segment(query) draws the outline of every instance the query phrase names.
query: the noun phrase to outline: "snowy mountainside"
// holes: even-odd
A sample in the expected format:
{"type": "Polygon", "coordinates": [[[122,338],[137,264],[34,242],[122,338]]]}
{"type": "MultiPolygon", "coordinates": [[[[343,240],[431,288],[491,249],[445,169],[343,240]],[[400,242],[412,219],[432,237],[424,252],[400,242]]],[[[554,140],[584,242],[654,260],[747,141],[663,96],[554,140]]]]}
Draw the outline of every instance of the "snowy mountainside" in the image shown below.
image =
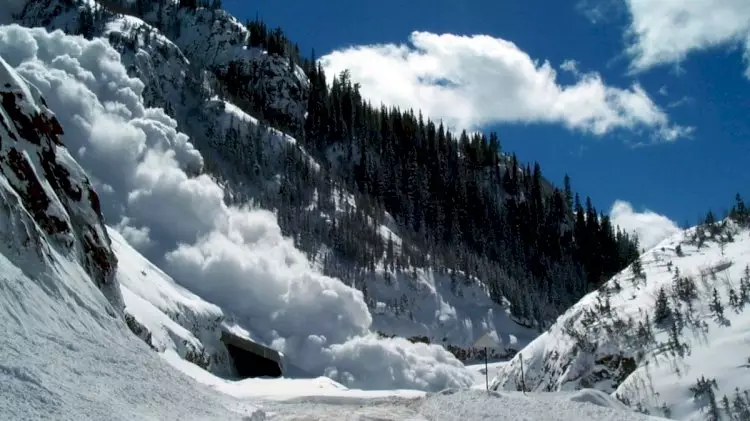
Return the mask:
{"type": "MultiPolygon", "coordinates": [[[[289,238],[283,236],[273,213],[224,203],[225,190],[206,174],[198,174],[203,159],[186,135],[176,130],[176,122],[159,109],[144,107],[141,95],[143,83],[129,76],[117,52],[101,39],[88,40],[38,28],[31,29],[13,25],[0,28],[0,53],[17,71],[40,89],[65,131],[61,137],[89,175],[99,194],[103,213],[109,224],[122,234],[126,241],[183,287],[229,314],[255,338],[277,349],[310,374],[328,376],[349,386],[386,389],[394,387],[434,390],[470,385],[473,377],[454,356],[440,346],[415,343],[400,338],[382,339],[371,329],[372,317],[361,292],[332,277],[321,275],[289,238]]],[[[206,347],[211,345],[202,327],[190,331],[206,347]]],[[[153,295],[140,297],[160,308],[153,295]]]]}
{"type": "Polygon", "coordinates": [[[98,419],[206,419],[216,417],[239,420],[254,413],[256,408],[195,385],[185,376],[174,370],[129,331],[121,316],[123,304],[116,272],[118,265],[100,213],[98,199],[86,175],[61,142],[64,129],[48,108],[38,89],[29,84],[0,57],[0,244],[0,324],[4,329],[0,339],[0,417],[4,419],[57,419],[61,420],[98,419]]]}
{"type": "Polygon", "coordinates": [[[223,311],[217,306],[207,302],[179,285],[166,274],[147,260],[127,243],[120,233],[109,227],[108,232],[112,241],[112,248],[121,263],[118,267],[117,278],[124,298],[126,319],[132,330],[157,352],[173,351],[183,358],[205,369],[224,376],[232,376],[232,371],[227,350],[220,342],[222,328],[248,336],[240,327],[227,322],[223,311]]]}
{"type": "MultiPolygon", "coordinates": [[[[7,216],[14,226],[18,224],[25,229],[25,234],[19,239],[10,232],[5,233],[14,246],[22,250],[30,246],[35,234],[27,218],[33,218],[53,245],[70,260],[79,262],[98,286],[103,289],[118,314],[122,309],[122,299],[113,279],[117,260],[110,248],[110,241],[104,228],[99,199],[82,169],[63,148],[58,148],[62,143],[58,137],[64,133],[61,125],[48,108],[38,89],[25,83],[9,66],[4,60],[0,64],[0,97],[3,103],[0,118],[0,136],[4,145],[0,143],[0,169],[5,181],[3,195],[7,216]],[[11,212],[19,206],[30,214],[19,219],[11,212]]],[[[41,259],[47,250],[41,243],[37,251],[41,259]]]]}
{"type": "MultiPolygon", "coordinates": [[[[264,107],[289,114],[291,120],[298,120],[304,101],[307,81],[298,66],[290,77],[288,60],[244,47],[245,28],[224,11],[200,9],[194,14],[168,6],[157,19],[157,9],[143,15],[144,21],[137,17],[113,13],[99,17],[103,22],[83,31],[81,25],[82,10],[102,10],[95,1],[71,2],[59,0],[44,0],[29,3],[18,21],[28,26],[43,25],[48,28],[88,34],[105,39],[118,51],[129,75],[143,81],[142,95],[146,106],[162,107],[176,120],[178,129],[188,135],[203,157],[202,164],[209,173],[220,180],[230,204],[240,205],[250,201],[264,208],[279,208],[279,193],[293,183],[286,181],[285,171],[301,162],[317,173],[321,166],[290,136],[264,125],[235,104],[215,95],[219,78],[232,62],[238,60],[248,66],[249,92],[261,91],[268,102],[264,107]],[[208,56],[205,51],[216,52],[208,56]]],[[[507,306],[493,305],[480,281],[456,274],[458,288],[448,288],[448,276],[426,268],[408,268],[403,271],[388,271],[382,267],[353,279],[355,275],[333,272],[351,286],[368,285],[368,302],[377,330],[387,336],[397,335],[409,338],[425,337],[432,343],[444,345],[462,358],[475,356],[475,351],[468,346],[485,333],[496,335],[507,348],[518,349],[538,334],[534,330],[521,327],[507,315],[507,306]],[[416,295],[406,294],[410,305],[419,306],[410,313],[397,310],[404,293],[381,287],[389,284],[386,278],[397,279],[400,287],[421,291],[416,295]],[[479,311],[458,294],[477,297],[489,308],[479,311]],[[413,270],[420,274],[416,279],[407,273],[413,270]]],[[[311,203],[303,218],[328,227],[341,221],[348,208],[356,208],[354,196],[345,190],[346,205],[338,201],[330,208],[324,209],[315,199],[322,186],[309,182],[307,186],[292,188],[311,192],[305,199],[311,203]]],[[[390,239],[398,243],[405,241],[386,215],[382,222],[370,217],[367,224],[373,232],[379,232],[385,243],[390,239]]],[[[188,174],[197,174],[201,162],[195,161],[184,168],[188,174]]],[[[321,250],[330,249],[332,240],[318,239],[321,250]]],[[[283,234],[298,237],[293,227],[283,234]]],[[[325,175],[317,174],[321,185],[325,182],[325,175]]],[[[495,354],[504,356],[505,350],[499,349],[495,354]]]]}
{"type": "Polygon", "coordinates": [[[471,346],[485,334],[490,334],[498,344],[496,349],[488,349],[490,358],[506,358],[538,336],[538,332],[517,324],[507,309],[499,306],[491,300],[482,284],[478,280],[459,275],[442,274],[432,270],[416,269],[405,272],[392,272],[384,267],[369,274],[364,280],[365,298],[373,312],[373,328],[382,333],[444,345],[464,361],[483,357],[484,349],[476,349],[471,346]]]}
{"type": "Polygon", "coordinates": [[[745,223],[739,224],[730,219],[692,228],[671,237],[645,253],[636,263],[613,278],[599,290],[589,294],[566,313],[547,331],[518,353],[513,360],[500,368],[492,387],[498,390],[556,391],[594,388],[607,392],[639,410],[683,420],[723,419],[742,420],[750,419],[750,370],[748,349],[750,328],[750,231],[745,223]]]}
{"type": "MultiPolygon", "coordinates": [[[[316,371],[349,384],[371,387],[417,387],[430,390],[467,385],[474,381],[451,355],[437,347],[409,343],[403,339],[383,340],[373,334],[363,296],[337,280],[319,275],[281,232],[271,213],[225,205],[221,186],[200,173],[201,157],[164,111],[143,107],[142,83],[127,76],[118,54],[104,42],[15,26],[0,27],[0,64],[9,76],[0,82],[3,98],[0,133],[3,162],[0,189],[4,213],[0,211],[0,324],[7,328],[0,338],[0,419],[161,419],[165,420],[406,419],[528,419],[591,420],[639,421],[648,418],[617,409],[581,402],[592,399],[578,396],[548,400],[514,394],[450,390],[413,399],[419,392],[377,392],[347,391],[343,386],[318,379],[308,382],[337,390],[335,397],[311,389],[281,403],[263,402],[251,393],[239,399],[219,387],[204,387],[179,372],[176,367],[211,376],[176,353],[210,352],[215,326],[203,322],[232,323],[218,318],[229,310],[257,334],[316,371]],[[140,340],[128,331],[127,320],[150,329],[140,340]],[[208,225],[202,215],[209,215],[216,225],[208,225]],[[210,304],[193,291],[222,305],[210,304]],[[105,228],[102,214],[114,228],[105,228]],[[152,257],[153,266],[139,252],[152,257]],[[150,350],[144,340],[163,355],[150,350]],[[305,301],[311,295],[321,301],[305,301]]],[[[254,380],[236,383],[214,378],[217,384],[262,388],[273,383],[292,388],[294,382],[254,380]]]]}

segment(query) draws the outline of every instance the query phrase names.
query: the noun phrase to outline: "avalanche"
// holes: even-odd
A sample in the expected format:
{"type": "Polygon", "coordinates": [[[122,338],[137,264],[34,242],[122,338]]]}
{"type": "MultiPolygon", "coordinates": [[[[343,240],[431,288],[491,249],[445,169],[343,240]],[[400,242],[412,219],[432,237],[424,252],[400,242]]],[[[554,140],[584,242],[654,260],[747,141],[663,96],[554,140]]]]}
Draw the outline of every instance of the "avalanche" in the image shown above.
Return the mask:
{"type": "MultiPolygon", "coordinates": [[[[263,91],[264,109],[273,109],[299,123],[305,107],[306,86],[310,84],[300,67],[290,70],[288,60],[244,47],[248,32],[238,20],[223,11],[198,10],[190,14],[177,7],[167,7],[160,18],[144,10],[140,17],[116,14],[99,16],[102,22],[93,34],[76,23],[85,10],[96,10],[101,4],[91,0],[74,3],[61,0],[39,0],[28,4],[17,20],[27,26],[43,25],[47,28],[77,31],[106,40],[118,51],[129,76],[139,79],[144,84],[140,94],[147,106],[163,107],[203,156],[183,169],[190,174],[198,174],[202,161],[204,170],[221,181],[228,204],[258,203],[260,207],[277,209],[280,219],[287,220],[285,229],[295,233],[305,228],[289,226],[290,209],[279,203],[281,185],[289,178],[289,152],[294,151],[313,173],[319,173],[322,165],[333,164],[334,157],[318,162],[291,136],[262,123],[225,98],[244,100],[226,92],[216,95],[222,88],[216,79],[227,70],[228,63],[253,63],[241,69],[249,82],[247,92],[263,91]],[[180,25],[160,25],[166,16],[180,25]],[[258,161],[251,168],[247,162],[258,161]]],[[[444,345],[465,360],[477,356],[471,345],[486,332],[495,335],[502,345],[492,353],[499,356],[511,354],[534,338],[539,332],[519,325],[510,315],[509,304],[497,304],[490,299],[488,290],[480,279],[466,277],[459,271],[449,275],[440,270],[416,267],[401,271],[384,268],[381,263],[361,280],[343,271],[340,278],[368,295],[363,297],[371,312],[372,322],[369,329],[385,336],[393,335],[444,345]]],[[[328,209],[317,200],[317,191],[312,193],[302,219],[312,221],[322,228],[347,221],[350,211],[359,207],[355,195],[343,188],[336,188],[335,203],[328,209]]],[[[151,255],[146,243],[151,240],[146,231],[123,224],[116,228],[161,268],[167,269],[158,256],[151,255]]],[[[382,221],[367,217],[386,243],[392,239],[396,250],[401,249],[401,230],[387,212],[382,221]]],[[[302,246],[314,259],[312,265],[316,272],[324,270],[322,261],[333,261],[334,268],[339,265],[338,258],[323,258],[335,245],[328,240],[317,238],[323,244],[302,246]]],[[[319,184],[314,180],[306,180],[304,190],[319,184]]],[[[328,265],[327,273],[340,273],[328,265]]],[[[407,239],[406,248],[415,246],[407,239]]],[[[214,297],[204,297],[218,303],[214,297]]]]}
{"type": "Polygon", "coordinates": [[[230,400],[225,396],[197,386],[169,366],[130,332],[121,318],[122,298],[112,270],[117,263],[99,213],[98,201],[83,171],[59,143],[60,126],[36,88],[29,85],[0,58],[0,174],[0,325],[4,327],[0,340],[0,419],[40,419],[78,420],[84,417],[91,419],[203,419],[217,417],[236,419],[255,413],[256,408],[230,400]]]}
{"type": "Polygon", "coordinates": [[[179,283],[235,316],[254,336],[280,350],[310,373],[324,374],[350,385],[369,388],[405,387],[432,390],[471,384],[471,375],[454,356],[438,345],[413,344],[403,339],[378,339],[369,331],[372,318],[360,292],[335,279],[318,274],[291,240],[283,237],[273,214],[265,211],[226,206],[222,188],[206,175],[188,176],[203,163],[200,155],[163,110],[143,107],[141,96],[143,83],[128,76],[117,52],[100,40],[91,41],[41,29],[29,29],[14,25],[0,28],[0,54],[40,90],[65,129],[64,142],[87,171],[101,195],[104,216],[134,246],[179,283]]]}
{"type": "MultiPolygon", "coordinates": [[[[250,421],[304,419],[463,419],[503,418],[508,420],[547,419],[550,412],[559,420],[594,420],[635,421],[646,418],[625,412],[595,394],[536,399],[506,394],[451,390],[429,395],[417,391],[365,392],[351,391],[328,379],[301,380],[249,380],[236,383],[220,379],[175,355],[178,340],[200,341],[162,315],[178,309],[198,319],[222,315],[221,310],[179,286],[130,247],[118,233],[104,227],[99,200],[88,179],[58,137],[65,132],[35,85],[30,85],[0,57],[0,197],[0,323],[5,329],[0,341],[0,418],[5,419],[123,419],[195,420],[232,419],[250,421]],[[163,349],[161,355],[149,349],[146,343],[131,333],[121,315],[133,311],[154,332],[149,345],[163,349]],[[248,403],[249,397],[256,401],[265,396],[264,410],[248,403]],[[270,401],[269,392],[276,389],[276,402],[270,401]],[[595,406],[580,400],[599,402],[595,406]]],[[[383,342],[361,337],[357,340],[379,353],[383,342]]],[[[413,354],[414,347],[403,346],[413,354]]],[[[339,346],[351,346],[351,340],[339,346]]]]}

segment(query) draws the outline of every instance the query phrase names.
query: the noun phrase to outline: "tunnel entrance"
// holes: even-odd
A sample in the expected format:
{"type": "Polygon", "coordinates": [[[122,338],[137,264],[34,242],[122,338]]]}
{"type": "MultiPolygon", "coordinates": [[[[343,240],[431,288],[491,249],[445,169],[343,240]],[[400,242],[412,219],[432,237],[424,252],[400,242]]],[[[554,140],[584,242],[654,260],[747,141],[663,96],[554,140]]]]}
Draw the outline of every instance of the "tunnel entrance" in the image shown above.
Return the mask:
{"type": "Polygon", "coordinates": [[[226,332],[222,332],[221,340],[226,347],[233,362],[238,375],[242,378],[271,377],[281,377],[283,374],[283,366],[280,355],[277,351],[254,342],[248,339],[226,332]]]}

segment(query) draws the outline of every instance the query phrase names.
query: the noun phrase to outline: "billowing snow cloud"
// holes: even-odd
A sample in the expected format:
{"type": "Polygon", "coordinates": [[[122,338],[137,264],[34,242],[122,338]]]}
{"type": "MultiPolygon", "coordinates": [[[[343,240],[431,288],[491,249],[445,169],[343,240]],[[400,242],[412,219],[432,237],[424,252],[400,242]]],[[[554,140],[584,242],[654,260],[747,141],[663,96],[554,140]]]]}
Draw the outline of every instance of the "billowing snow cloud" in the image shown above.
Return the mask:
{"type": "Polygon", "coordinates": [[[563,69],[574,74],[576,81],[572,84],[561,84],[557,79],[557,72],[550,62],[534,60],[512,42],[484,35],[466,36],[413,32],[409,44],[385,44],[349,47],[324,56],[320,60],[329,78],[348,68],[354,80],[361,84],[361,93],[374,102],[421,110],[433,119],[442,119],[451,127],[474,129],[493,123],[508,122],[561,124],[566,127],[600,136],[617,129],[632,130],[647,129],[658,139],[670,141],[689,134],[690,129],[671,124],[667,115],[637,83],[626,89],[606,85],[598,73],[579,71],[575,61],[565,61],[563,69]]]}
{"type": "Polygon", "coordinates": [[[631,22],[628,32],[631,43],[627,49],[632,58],[632,66],[634,70],[644,70],[660,64],[679,63],[691,52],[709,49],[719,46],[736,45],[744,45],[747,66],[746,75],[750,79],[750,0],[696,0],[678,1],[624,0],[631,16],[631,22]]]}
{"type": "Polygon", "coordinates": [[[665,216],[661,215],[649,210],[645,210],[642,212],[636,212],[630,203],[618,199],[613,205],[609,214],[612,222],[623,230],[629,233],[635,233],[639,238],[641,247],[647,250],[655,246],[663,240],[680,231],[680,228],[671,220],[665,216]]]}
{"type": "Polygon", "coordinates": [[[457,359],[440,347],[402,341],[374,339],[369,329],[372,319],[361,293],[336,279],[318,274],[290,239],[283,237],[274,214],[266,211],[229,207],[223,202],[224,190],[208,176],[187,176],[203,165],[202,157],[186,136],[176,130],[177,124],[160,109],[145,109],[141,96],[143,83],[128,76],[118,53],[102,40],[88,41],[84,38],[16,26],[0,26],[0,55],[40,90],[65,130],[63,142],[92,178],[100,195],[107,223],[117,227],[130,243],[182,284],[238,317],[255,335],[290,356],[297,365],[312,373],[326,374],[353,387],[418,388],[432,390],[471,384],[471,376],[457,359]]]}

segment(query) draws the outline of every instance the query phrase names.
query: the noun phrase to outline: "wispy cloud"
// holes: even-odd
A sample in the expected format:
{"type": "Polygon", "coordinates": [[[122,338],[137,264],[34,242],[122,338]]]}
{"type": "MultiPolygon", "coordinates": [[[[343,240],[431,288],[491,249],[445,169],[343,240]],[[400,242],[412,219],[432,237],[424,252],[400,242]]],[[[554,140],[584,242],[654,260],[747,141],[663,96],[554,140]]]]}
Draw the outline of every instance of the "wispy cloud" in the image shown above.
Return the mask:
{"type": "Polygon", "coordinates": [[[694,101],[692,97],[684,96],[679,99],[671,102],[666,106],[669,108],[675,108],[692,103],[694,101]]]}
{"type": "Polygon", "coordinates": [[[617,130],[648,131],[666,141],[674,140],[690,129],[671,123],[666,112],[658,106],[640,85],[636,84],[624,88],[607,85],[599,73],[581,71],[577,62],[569,60],[562,64],[562,70],[573,73],[576,78],[573,83],[564,84],[559,81],[557,72],[549,62],[534,59],[512,42],[483,35],[466,36],[413,32],[408,44],[384,44],[357,46],[335,51],[320,59],[329,77],[346,69],[350,70],[354,79],[361,83],[361,93],[373,101],[408,108],[421,109],[433,119],[442,119],[453,127],[475,129],[494,123],[509,122],[558,124],[570,129],[601,136],[617,130]]]}
{"type": "Polygon", "coordinates": [[[589,19],[593,24],[601,24],[606,23],[616,18],[619,18],[620,14],[624,11],[621,0],[580,0],[576,5],[576,9],[589,19]]]}
{"type": "Polygon", "coordinates": [[[627,53],[631,58],[631,69],[635,72],[646,70],[658,65],[669,64],[678,66],[674,69],[679,73],[681,68],[679,64],[692,52],[724,46],[741,45],[745,50],[745,60],[747,64],[746,76],[750,79],[750,0],[700,0],[678,1],[624,0],[630,16],[630,24],[627,30],[628,44],[627,53]]]}

